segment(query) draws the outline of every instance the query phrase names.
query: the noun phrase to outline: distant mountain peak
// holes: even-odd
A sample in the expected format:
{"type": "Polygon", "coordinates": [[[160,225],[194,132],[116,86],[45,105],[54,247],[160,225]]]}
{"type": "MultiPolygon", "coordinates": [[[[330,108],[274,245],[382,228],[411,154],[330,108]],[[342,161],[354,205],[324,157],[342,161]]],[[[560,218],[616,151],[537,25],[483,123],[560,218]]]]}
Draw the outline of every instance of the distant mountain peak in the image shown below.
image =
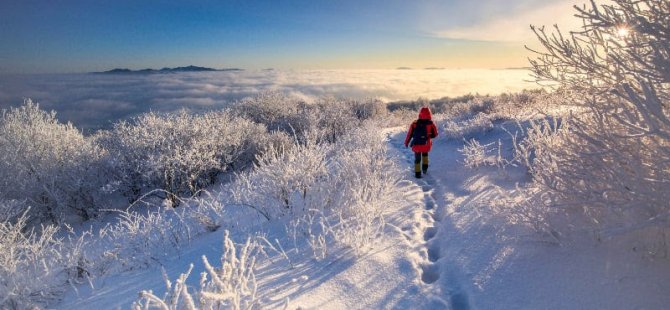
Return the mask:
{"type": "Polygon", "coordinates": [[[176,68],[165,67],[158,70],[150,68],[143,69],[137,70],[133,70],[125,68],[116,68],[111,70],[99,72],[95,72],[93,73],[114,74],[142,73],[162,73],[185,72],[201,72],[224,71],[242,71],[243,69],[236,68],[232,68],[216,69],[212,68],[189,65],[190,66],[174,67],[176,68]]]}

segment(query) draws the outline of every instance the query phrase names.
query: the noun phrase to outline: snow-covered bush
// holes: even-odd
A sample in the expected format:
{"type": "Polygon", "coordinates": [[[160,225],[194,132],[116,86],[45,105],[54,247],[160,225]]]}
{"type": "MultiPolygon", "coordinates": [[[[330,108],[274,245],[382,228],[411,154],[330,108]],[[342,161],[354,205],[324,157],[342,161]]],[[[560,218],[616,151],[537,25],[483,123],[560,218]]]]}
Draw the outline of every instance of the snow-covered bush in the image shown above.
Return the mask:
{"type": "Polygon", "coordinates": [[[378,100],[366,100],[362,101],[341,99],[330,97],[321,97],[313,103],[307,103],[298,98],[278,92],[265,92],[250,98],[246,98],[231,107],[233,113],[267,126],[270,131],[281,131],[293,136],[301,143],[306,143],[310,140],[315,139],[319,141],[335,142],[339,137],[352,128],[357,127],[362,121],[381,116],[387,113],[385,104],[378,100]]]}
{"type": "MultiPolygon", "coordinates": [[[[100,199],[100,188],[103,184],[101,159],[106,153],[70,124],[61,124],[57,120],[54,112],[45,112],[30,100],[26,100],[22,106],[3,112],[0,118],[0,173],[0,199],[25,201],[22,206],[30,206],[29,217],[39,222],[47,220],[56,223],[64,222],[74,216],[86,220],[96,215],[98,209],[103,208],[104,204],[100,199]]],[[[12,207],[21,207],[13,203],[12,207]]],[[[24,213],[20,211],[11,213],[24,213]]]]}
{"type": "Polygon", "coordinates": [[[417,119],[417,115],[418,115],[417,111],[413,110],[405,109],[399,109],[391,112],[384,117],[383,117],[378,121],[386,127],[395,127],[400,126],[405,127],[413,121],[417,119]]]}
{"type": "Polygon", "coordinates": [[[536,153],[534,178],[554,200],[555,205],[572,207],[586,215],[598,227],[624,226],[631,230],[656,225],[667,227],[670,196],[668,185],[670,178],[670,2],[663,0],[615,0],[608,4],[577,8],[579,18],[585,23],[582,29],[565,36],[558,29],[552,34],[546,34],[544,28],[533,28],[543,48],[531,63],[538,81],[549,81],[573,92],[574,96],[565,100],[581,106],[583,113],[575,114],[569,123],[569,128],[560,134],[561,140],[542,155],[536,153]]]}
{"type": "Polygon", "coordinates": [[[382,136],[371,123],[346,133],[334,144],[321,144],[298,146],[288,152],[276,153],[267,159],[262,159],[256,170],[247,176],[241,176],[239,180],[243,186],[244,190],[233,187],[241,200],[247,205],[253,205],[255,209],[262,210],[271,217],[288,215],[290,235],[304,237],[312,249],[316,258],[323,258],[327,253],[328,244],[334,244],[352,249],[357,254],[369,249],[379,237],[385,225],[383,214],[383,210],[396,199],[394,188],[396,183],[397,169],[387,156],[382,136]]]}
{"type": "Polygon", "coordinates": [[[561,211],[556,209],[549,209],[539,208],[544,204],[541,200],[541,196],[537,194],[538,189],[533,187],[521,187],[517,186],[514,190],[505,190],[496,186],[496,193],[485,198],[484,201],[485,205],[498,215],[504,217],[506,221],[506,226],[502,229],[513,229],[517,232],[509,234],[500,234],[502,238],[513,236],[517,238],[525,234],[518,231],[521,228],[529,231],[534,238],[538,234],[545,239],[544,241],[554,243],[560,243],[560,232],[556,230],[552,220],[556,220],[556,212],[561,211]]]}
{"type": "Polygon", "coordinates": [[[490,114],[492,110],[494,103],[493,98],[486,96],[478,96],[464,104],[455,104],[450,114],[455,115],[470,114],[474,115],[479,113],[490,114]]]}
{"type": "Polygon", "coordinates": [[[466,167],[471,168],[476,168],[487,163],[487,158],[488,148],[487,150],[488,145],[482,145],[475,139],[471,139],[465,141],[463,148],[457,150],[462,153],[464,157],[463,163],[466,167]]]}
{"type": "Polygon", "coordinates": [[[66,240],[57,237],[59,230],[56,226],[42,226],[40,230],[28,229],[27,224],[28,219],[25,214],[16,219],[16,223],[6,222],[0,222],[0,308],[9,309],[37,308],[54,299],[65,291],[69,281],[74,281],[85,276],[86,268],[83,258],[83,249],[85,245],[83,239],[75,240],[66,240]]]}
{"type": "Polygon", "coordinates": [[[459,139],[467,138],[475,134],[483,133],[489,131],[493,128],[493,124],[489,116],[483,113],[478,113],[471,117],[460,119],[450,119],[445,122],[443,128],[443,134],[446,138],[459,139]]]}
{"type": "Polygon", "coordinates": [[[511,142],[513,149],[513,157],[510,161],[510,163],[524,167],[532,174],[539,163],[534,160],[537,156],[544,158],[550,155],[557,148],[561,147],[562,140],[561,136],[568,130],[569,118],[564,119],[562,123],[555,117],[550,119],[532,120],[523,123],[517,122],[517,130],[512,134],[509,130],[505,129],[511,138],[511,142]]]}
{"type": "Polygon", "coordinates": [[[118,221],[101,229],[99,235],[105,244],[101,260],[111,262],[111,266],[104,266],[104,269],[121,270],[140,268],[155,262],[159,262],[176,254],[184,247],[189,244],[194,237],[207,232],[216,231],[221,225],[224,210],[224,206],[220,203],[220,197],[216,197],[203,190],[200,195],[189,198],[179,198],[180,208],[169,207],[172,202],[168,199],[163,200],[163,205],[159,206],[152,203],[151,193],[146,194],[126,211],[119,211],[118,221]],[[140,203],[147,204],[147,208],[136,208],[140,203]]]}
{"type": "Polygon", "coordinates": [[[389,111],[394,112],[401,110],[407,110],[418,112],[421,108],[426,106],[431,108],[431,111],[435,114],[445,114],[451,116],[458,116],[463,114],[481,112],[485,110],[481,107],[491,104],[487,100],[483,100],[482,96],[469,94],[464,96],[454,97],[446,97],[438,99],[429,100],[425,98],[419,98],[413,101],[405,101],[388,103],[387,107],[389,111]]]}
{"type": "Polygon", "coordinates": [[[15,200],[2,200],[0,197],[0,222],[10,222],[14,220],[29,208],[25,203],[25,201],[15,200]]]}
{"type": "Polygon", "coordinates": [[[305,237],[315,259],[324,259],[329,253],[329,246],[349,248],[357,255],[364,253],[373,247],[382,235],[385,225],[384,210],[399,199],[395,186],[397,182],[398,169],[388,157],[382,135],[373,129],[375,125],[368,123],[364,127],[351,131],[335,144],[330,155],[328,165],[330,173],[327,178],[321,179],[320,193],[327,195],[327,199],[298,217],[294,218],[288,226],[289,235],[305,237]]]}
{"type": "Polygon", "coordinates": [[[349,110],[360,120],[365,120],[374,119],[385,116],[388,112],[386,105],[383,101],[376,99],[370,99],[361,101],[355,100],[346,100],[345,102],[350,106],[349,110]]]}
{"type": "Polygon", "coordinates": [[[504,93],[494,97],[492,105],[488,112],[491,118],[496,119],[520,120],[529,119],[541,112],[550,112],[549,106],[553,105],[555,100],[564,98],[562,93],[549,93],[543,89],[534,89],[530,90],[525,90],[515,93],[504,93]]]}
{"type": "Polygon", "coordinates": [[[246,98],[235,104],[230,107],[232,113],[260,124],[264,124],[269,131],[279,131],[284,132],[296,138],[300,141],[304,141],[305,134],[312,131],[316,125],[316,121],[314,112],[310,105],[298,98],[279,92],[264,92],[255,96],[246,98]]]}
{"type": "Polygon", "coordinates": [[[333,143],[350,130],[359,125],[360,120],[370,116],[365,110],[357,110],[355,106],[356,102],[339,100],[331,97],[324,97],[319,100],[312,108],[316,124],[316,128],[317,138],[319,141],[323,140],[327,142],[333,143]]]}
{"type": "Polygon", "coordinates": [[[321,180],[328,178],[327,159],[328,145],[310,143],[303,145],[297,145],[288,149],[274,149],[261,156],[258,163],[253,171],[239,175],[230,193],[236,202],[252,207],[260,212],[266,217],[275,219],[286,215],[301,214],[307,210],[322,206],[328,199],[326,190],[319,186],[321,180]]]}
{"type": "Polygon", "coordinates": [[[192,235],[190,225],[184,219],[185,208],[161,208],[156,211],[151,211],[144,214],[138,212],[126,211],[121,213],[119,222],[101,231],[101,238],[108,240],[114,246],[106,251],[105,256],[119,263],[123,269],[132,269],[147,266],[153,262],[158,262],[166,257],[176,254],[185,245],[191,242],[192,235]]]}
{"type": "Polygon", "coordinates": [[[250,165],[259,151],[276,142],[283,143],[277,136],[269,137],[264,127],[226,112],[212,112],[201,115],[195,115],[182,111],[178,113],[166,114],[147,113],[130,122],[123,122],[116,124],[113,130],[100,136],[99,140],[107,149],[124,191],[131,199],[135,199],[144,192],[158,188],[175,195],[169,195],[173,201],[177,195],[192,195],[202,188],[212,183],[220,172],[229,169],[238,170],[250,165]]]}
{"type": "Polygon", "coordinates": [[[366,123],[362,128],[352,129],[345,134],[334,144],[324,142],[316,144],[310,143],[296,146],[289,150],[274,150],[261,157],[257,166],[253,171],[241,174],[229,190],[235,203],[251,207],[269,219],[286,218],[293,235],[299,235],[305,238],[322,257],[326,243],[334,243],[351,248],[357,252],[367,250],[378,237],[384,225],[383,214],[385,207],[394,202],[395,197],[394,188],[397,174],[392,160],[387,157],[383,135],[375,127],[372,123],[366,123]]]}
{"type": "Polygon", "coordinates": [[[541,112],[549,112],[551,106],[555,100],[564,98],[562,94],[558,95],[550,93],[543,89],[530,89],[515,93],[504,93],[495,96],[485,95],[467,95],[453,98],[447,97],[431,100],[421,98],[414,101],[393,102],[387,104],[388,110],[396,114],[408,111],[412,114],[412,118],[416,118],[416,114],[422,106],[430,107],[433,114],[443,114],[451,119],[463,119],[480,114],[487,115],[490,120],[503,119],[527,119],[541,112]]]}
{"type": "Polygon", "coordinates": [[[215,268],[211,265],[206,257],[201,257],[207,271],[201,274],[200,287],[190,293],[185,282],[190,275],[193,264],[186,273],[180,275],[173,285],[163,270],[163,274],[167,289],[166,293],[162,298],[155,295],[150,291],[141,291],[138,299],[133,305],[133,309],[149,309],[153,308],[168,309],[254,309],[260,306],[259,301],[256,295],[257,287],[255,272],[256,257],[259,250],[262,246],[254,239],[248,238],[244,244],[237,245],[230,239],[228,231],[224,232],[224,252],[221,257],[221,265],[215,268]]]}
{"type": "Polygon", "coordinates": [[[504,168],[506,162],[502,157],[500,152],[501,150],[501,145],[499,140],[496,149],[493,143],[482,145],[476,139],[464,140],[465,142],[462,148],[457,150],[463,154],[463,165],[468,168],[472,169],[482,166],[497,166],[501,168],[504,168]],[[494,151],[497,151],[498,156],[494,156],[494,151]]]}
{"type": "Polygon", "coordinates": [[[336,217],[336,221],[331,225],[330,229],[336,242],[352,249],[359,254],[371,248],[379,238],[385,226],[384,209],[400,200],[395,187],[398,181],[397,177],[400,173],[394,163],[388,156],[382,134],[375,130],[374,124],[368,122],[367,126],[354,130],[339,141],[335,147],[336,153],[332,158],[333,174],[330,181],[331,185],[330,197],[336,202],[333,209],[323,211],[333,211],[331,216],[336,217]]]}

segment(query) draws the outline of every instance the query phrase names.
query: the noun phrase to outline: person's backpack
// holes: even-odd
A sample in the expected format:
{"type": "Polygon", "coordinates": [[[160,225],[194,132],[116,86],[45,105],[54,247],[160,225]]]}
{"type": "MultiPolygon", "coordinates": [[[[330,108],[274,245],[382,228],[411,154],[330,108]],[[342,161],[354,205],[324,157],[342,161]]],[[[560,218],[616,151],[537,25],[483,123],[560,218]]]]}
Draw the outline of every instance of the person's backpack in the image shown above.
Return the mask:
{"type": "Polygon", "coordinates": [[[417,120],[412,136],[412,146],[415,145],[423,145],[427,144],[428,140],[428,124],[424,122],[418,121],[417,120]]]}

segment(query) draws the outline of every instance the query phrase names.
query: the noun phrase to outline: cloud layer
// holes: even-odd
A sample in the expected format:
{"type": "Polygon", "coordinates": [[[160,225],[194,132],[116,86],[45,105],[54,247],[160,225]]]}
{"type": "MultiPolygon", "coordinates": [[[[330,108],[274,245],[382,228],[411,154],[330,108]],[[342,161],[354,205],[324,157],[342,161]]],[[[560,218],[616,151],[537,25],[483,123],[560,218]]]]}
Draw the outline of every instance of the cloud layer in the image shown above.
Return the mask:
{"type": "Polygon", "coordinates": [[[528,72],[521,70],[387,70],[257,71],[136,75],[67,74],[59,75],[10,75],[0,76],[0,109],[21,105],[23,98],[30,98],[39,103],[44,109],[57,111],[59,120],[72,122],[80,128],[91,129],[108,127],[114,122],[149,111],[172,111],[184,108],[200,111],[224,107],[230,103],[263,91],[274,90],[294,95],[309,101],[324,95],[359,99],[368,98],[379,98],[385,101],[408,100],[420,97],[433,98],[462,95],[467,93],[494,94],[534,87],[531,83],[524,82],[528,77],[528,72]]]}

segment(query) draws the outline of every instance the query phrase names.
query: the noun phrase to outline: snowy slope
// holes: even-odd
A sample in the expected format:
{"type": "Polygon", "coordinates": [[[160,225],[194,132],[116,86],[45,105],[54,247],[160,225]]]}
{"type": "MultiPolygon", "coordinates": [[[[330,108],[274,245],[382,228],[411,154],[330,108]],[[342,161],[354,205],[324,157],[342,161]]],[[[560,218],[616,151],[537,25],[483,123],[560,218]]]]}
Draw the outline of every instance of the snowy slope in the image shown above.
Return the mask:
{"type": "MultiPolygon", "coordinates": [[[[282,308],[288,302],[289,308],[328,309],[355,308],[409,308],[424,301],[425,286],[420,280],[420,272],[416,263],[420,258],[417,252],[423,242],[422,235],[417,235],[421,230],[423,193],[420,187],[409,179],[398,183],[398,191],[405,193],[403,199],[386,209],[386,236],[371,250],[359,258],[348,250],[333,250],[324,260],[315,260],[305,244],[299,244],[294,250],[291,238],[287,236],[282,223],[257,223],[258,215],[241,210],[227,213],[228,221],[223,226],[231,230],[232,238],[242,243],[248,234],[264,236],[275,248],[279,244],[287,250],[287,258],[275,250],[265,249],[269,257],[261,257],[257,272],[259,299],[264,308],[282,308]]],[[[173,281],[193,263],[194,268],[186,283],[192,287],[198,287],[199,274],[205,270],[200,256],[206,255],[210,262],[217,262],[222,253],[223,231],[219,230],[199,238],[187,250],[162,265],[100,278],[69,291],[62,302],[55,307],[62,309],[89,309],[96,306],[104,309],[129,308],[141,290],[151,290],[158,296],[165,294],[165,283],[162,276],[161,267],[165,269],[168,276],[173,281]]]]}
{"type": "MultiPolygon", "coordinates": [[[[264,308],[319,309],[566,309],[661,309],[670,303],[670,265],[667,259],[655,259],[612,244],[573,240],[558,245],[530,230],[508,225],[503,210],[488,207],[485,202],[498,196],[496,188],[510,189],[529,180],[524,172],[512,168],[502,172],[492,167],[468,169],[461,164],[462,156],[457,149],[464,145],[461,140],[440,137],[435,141],[429,173],[424,179],[414,179],[410,170],[413,154],[402,146],[405,128],[389,129],[390,152],[407,171],[397,190],[405,192],[403,201],[388,208],[386,216],[388,225],[384,239],[370,252],[357,258],[346,250],[331,253],[319,262],[306,252],[287,251],[288,259],[268,250],[269,257],[262,260],[257,273],[260,299],[264,308]]],[[[62,303],[55,307],[62,309],[127,309],[143,289],[151,289],[161,297],[165,289],[159,266],[98,279],[90,285],[81,285],[69,292],[62,303]]],[[[170,279],[174,279],[194,262],[194,269],[187,283],[195,287],[203,267],[200,257],[205,254],[214,263],[221,254],[222,232],[216,231],[195,241],[192,246],[164,266],[170,279]]],[[[265,225],[258,229],[269,241],[280,237],[280,244],[289,245],[280,225],[265,225]]],[[[483,144],[508,138],[508,134],[497,128],[476,136],[483,144]]],[[[232,230],[237,242],[245,238],[245,232],[232,230]]],[[[244,223],[243,217],[234,221],[244,223]]]]}
{"type": "MultiPolygon", "coordinates": [[[[506,189],[513,189],[515,184],[529,181],[523,172],[512,169],[502,172],[493,167],[467,169],[460,163],[462,156],[457,150],[463,146],[462,140],[436,139],[431,155],[431,166],[428,176],[418,181],[425,193],[425,207],[432,216],[427,222],[435,225],[425,229],[426,243],[422,253],[429,261],[421,265],[423,282],[430,283],[433,296],[438,296],[453,309],[664,309],[670,302],[670,265],[667,259],[654,259],[615,244],[600,244],[590,240],[565,240],[560,246],[532,231],[511,227],[506,223],[503,212],[486,206],[486,201],[496,198],[496,186],[506,189]]],[[[498,141],[509,142],[509,135],[497,127],[491,131],[473,136],[484,144],[498,141]]],[[[401,148],[402,134],[397,134],[391,144],[401,148]]],[[[405,163],[409,166],[411,157],[407,153],[405,163]]]]}

